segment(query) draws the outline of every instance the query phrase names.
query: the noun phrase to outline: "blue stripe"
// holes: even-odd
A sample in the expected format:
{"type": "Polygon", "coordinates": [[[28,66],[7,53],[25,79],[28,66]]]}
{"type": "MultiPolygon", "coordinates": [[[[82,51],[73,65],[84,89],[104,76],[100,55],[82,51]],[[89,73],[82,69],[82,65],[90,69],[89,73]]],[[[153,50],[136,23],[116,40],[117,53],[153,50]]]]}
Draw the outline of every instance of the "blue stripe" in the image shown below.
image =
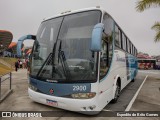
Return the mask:
{"type": "Polygon", "coordinates": [[[36,79],[30,78],[30,84],[37,88],[38,88],[39,92],[41,92],[45,94],[56,96],[65,96],[70,95],[74,93],[82,93],[91,92],[91,83],[77,83],[73,84],[65,83],[52,83],[41,81],[36,79]],[[53,93],[50,92],[50,90],[53,90],[53,93]],[[78,88],[79,87],[81,88],[78,88]]]}
{"type": "Polygon", "coordinates": [[[127,59],[128,57],[127,61],[128,61],[127,67],[130,72],[131,70],[131,73],[129,77],[131,80],[135,78],[137,73],[138,67],[138,65],[137,60],[135,56],[128,54],[130,55],[126,55],[128,56],[127,59]]]}

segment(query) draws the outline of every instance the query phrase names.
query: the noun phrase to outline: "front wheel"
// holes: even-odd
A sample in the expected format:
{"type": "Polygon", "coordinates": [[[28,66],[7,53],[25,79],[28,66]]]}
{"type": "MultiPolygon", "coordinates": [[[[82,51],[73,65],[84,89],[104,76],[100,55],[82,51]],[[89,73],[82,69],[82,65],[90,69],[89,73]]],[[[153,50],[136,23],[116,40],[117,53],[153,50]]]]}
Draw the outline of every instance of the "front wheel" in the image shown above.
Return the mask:
{"type": "Polygon", "coordinates": [[[113,98],[111,102],[113,103],[116,103],[119,97],[120,93],[120,86],[117,81],[116,85],[116,89],[114,99],[113,98]]]}

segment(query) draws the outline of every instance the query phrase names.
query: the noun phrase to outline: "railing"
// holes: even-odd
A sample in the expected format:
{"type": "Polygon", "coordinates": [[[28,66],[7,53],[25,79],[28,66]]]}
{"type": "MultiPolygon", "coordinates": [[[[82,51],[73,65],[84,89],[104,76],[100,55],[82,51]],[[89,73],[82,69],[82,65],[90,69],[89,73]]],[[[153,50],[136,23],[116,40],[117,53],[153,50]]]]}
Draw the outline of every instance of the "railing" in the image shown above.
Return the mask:
{"type": "Polygon", "coordinates": [[[12,73],[11,72],[4,75],[0,76],[0,104],[12,91],[12,86],[11,88],[12,84],[12,73]]]}

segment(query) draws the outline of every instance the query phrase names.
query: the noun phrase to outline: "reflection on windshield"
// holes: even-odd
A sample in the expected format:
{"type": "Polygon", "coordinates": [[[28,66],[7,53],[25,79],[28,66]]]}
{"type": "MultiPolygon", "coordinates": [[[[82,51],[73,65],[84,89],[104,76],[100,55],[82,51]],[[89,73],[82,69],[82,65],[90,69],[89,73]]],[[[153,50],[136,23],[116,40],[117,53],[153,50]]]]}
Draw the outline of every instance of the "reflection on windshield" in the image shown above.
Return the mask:
{"type": "MultiPolygon", "coordinates": [[[[31,62],[31,75],[36,76],[37,76],[37,75],[40,70],[40,69],[46,60],[49,55],[49,54],[53,52],[53,48],[55,44],[58,34],[58,33],[60,26],[61,23],[63,18],[61,17],[59,18],[55,18],[54,20],[50,20],[43,22],[42,23],[40,27],[36,37],[37,37],[37,39],[34,44],[31,62]]],[[[49,70],[52,71],[52,69],[49,70]]],[[[51,64],[49,65],[51,66],[51,64]]],[[[49,67],[51,68],[53,67],[49,67]]]]}
{"type": "Polygon", "coordinates": [[[42,26],[39,31],[37,41],[38,39],[39,44],[35,43],[34,48],[32,60],[32,68],[31,75],[48,79],[63,80],[73,81],[82,80],[96,80],[97,74],[96,64],[97,62],[97,54],[90,51],[90,43],[92,32],[94,25],[98,23],[100,19],[100,12],[98,11],[88,11],[90,12],[86,12],[69,15],[64,17],[64,19],[60,30],[59,30],[62,19],[63,18],[58,18],[43,22],[41,26],[42,26]],[[59,36],[58,34],[57,30],[58,31],[59,31],[59,36]],[[52,23],[53,25],[50,24],[52,23]],[[44,32],[46,31],[47,33],[44,32]]]}

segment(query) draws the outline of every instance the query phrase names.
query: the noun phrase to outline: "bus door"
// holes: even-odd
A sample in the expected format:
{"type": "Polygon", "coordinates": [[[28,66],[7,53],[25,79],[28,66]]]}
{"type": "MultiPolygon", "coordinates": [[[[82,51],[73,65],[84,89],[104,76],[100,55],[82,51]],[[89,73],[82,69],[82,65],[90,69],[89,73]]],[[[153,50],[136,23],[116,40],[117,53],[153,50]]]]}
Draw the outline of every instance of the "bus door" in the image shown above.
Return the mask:
{"type": "Polygon", "coordinates": [[[102,46],[100,58],[100,78],[101,80],[104,76],[105,77],[109,67],[109,44],[104,38],[102,41],[102,46]]]}

